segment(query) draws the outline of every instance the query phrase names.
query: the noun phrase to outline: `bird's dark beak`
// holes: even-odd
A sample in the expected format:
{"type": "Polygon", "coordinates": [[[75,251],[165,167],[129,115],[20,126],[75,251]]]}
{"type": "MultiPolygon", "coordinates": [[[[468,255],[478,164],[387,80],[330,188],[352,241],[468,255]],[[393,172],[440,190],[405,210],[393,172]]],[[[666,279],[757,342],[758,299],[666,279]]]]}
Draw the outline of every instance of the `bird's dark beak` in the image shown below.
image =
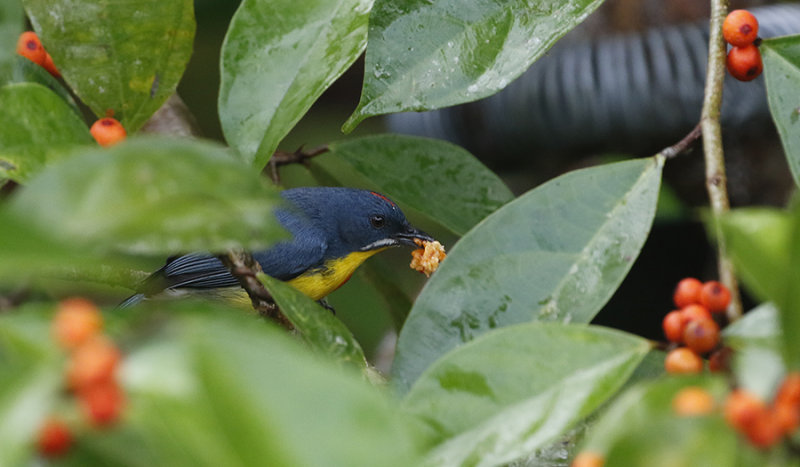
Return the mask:
{"type": "Polygon", "coordinates": [[[406,245],[414,247],[420,247],[413,241],[416,239],[431,242],[435,241],[433,237],[424,232],[417,229],[409,225],[404,232],[399,233],[392,236],[392,238],[398,242],[398,244],[406,245]]]}

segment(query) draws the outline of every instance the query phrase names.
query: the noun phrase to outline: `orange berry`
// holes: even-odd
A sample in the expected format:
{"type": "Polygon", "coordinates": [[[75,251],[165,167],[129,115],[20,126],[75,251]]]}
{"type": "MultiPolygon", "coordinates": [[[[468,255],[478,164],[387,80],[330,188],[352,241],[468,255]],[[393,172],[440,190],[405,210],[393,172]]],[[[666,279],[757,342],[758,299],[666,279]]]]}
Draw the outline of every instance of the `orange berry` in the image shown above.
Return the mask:
{"type": "Polygon", "coordinates": [[[699,304],[699,296],[702,286],[702,282],[695,278],[687,277],[678,282],[673,295],[674,302],[677,307],[682,308],[692,304],[699,304]]]}
{"type": "Polygon", "coordinates": [[[731,295],[729,289],[721,283],[717,281],[709,281],[703,284],[700,295],[700,304],[707,308],[711,312],[724,312],[730,302],[731,295]]]}
{"type": "Polygon", "coordinates": [[[44,63],[46,56],[46,52],[38,38],[35,32],[28,31],[21,34],[18,40],[16,50],[18,54],[40,65],[44,63]]]}
{"type": "Polygon", "coordinates": [[[46,53],[45,59],[42,64],[42,67],[46,69],[52,76],[56,78],[60,78],[61,74],[55,65],[50,54],[46,53]]]}
{"type": "Polygon", "coordinates": [[[792,372],[787,375],[778,390],[775,397],[776,404],[783,404],[793,406],[800,406],[800,372],[792,372]]]}
{"type": "Polygon", "coordinates": [[[741,81],[751,81],[760,75],[763,69],[763,64],[759,49],[755,45],[752,44],[741,47],[734,47],[729,51],[726,61],[726,65],[729,72],[733,77],[741,81]]]}
{"type": "Polygon", "coordinates": [[[758,35],[758,21],[748,10],[738,9],[730,12],[727,16],[723,23],[722,29],[724,39],[733,46],[737,46],[742,47],[753,43],[756,39],[758,35]]]}
{"type": "Polygon", "coordinates": [[[675,413],[680,416],[692,416],[709,414],[713,411],[715,403],[713,398],[709,392],[700,387],[691,386],[682,389],[673,397],[672,404],[672,408],[675,413]]]}
{"type": "Polygon", "coordinates": [[[90,132],[100,146],[107,147],[120,142],[126,138],[126,131],[119,121],[110,117],[106,117],[96,121],[90,128],[90,132]]]}
{"type": "Polygon", "coordinates": [[[795,406],[787,404],[776,404],[772,409],[773,417],[783,434],[792,434],[800,425],[800,406],[795,406]]]}
{"type": "Polygon", "coordinates": [[[703,368],[703,361],[696,353],[688,348],[682,347],[671,350],[667,355],[665,359],[665,368],[668,373],[679,374],[687,374],[700,373],[703,368]]]}
{"type": "Polygon", "coordinates": [[[79,397],[81,401],[81,405],[87,417],[92,424],[99,427],[107,426],[118,420],[124,406],[125,400],[123,390],[114,379],[95,385],[89,387],[79,393],[79,397]]]}
{"type": "Polygon", "coordinates": [[[751,423],[744,428],[744,432],[751,444],[759,448],[764,449],[771,447],[781,440],[784,433],[781,427],[771,411],[765,410],[756,413],[751,423]]]}
{"type": "Polygon", "coordinates": [[[736,389],[729,394],[724,405],[724,417],[729,424],[740,431],[744,431],[753,424],[755,419],[768,411],[766,404],[754,395],[742,389],[736,389]]]}
{"type": "Polygon", "coordinates": [[[99,333],[102,326],[102,317],[99,310],[91,301],[81,298],[71,298],[60,301],[58,310],[54,318],[52,327],[54,336],[57,343],[66,349],[74,349],[99,333]]]}
{"type": "Polygon", "coordinates": [[[104,337],[96,336],[83,344],[74,351],[68,363],[66,375],[69,387],[77,391],[81,391],[91,386],[110,381],[113,377],[120,359],[120,354],[118,350],[110,340],[104,337]]]}
{"type": "Polygon", "coordinates": [[[53,458],[61,456],[66,453],[72,443],[72,436],[70,431],[66,424],[60,420],[55,418],[49,418],[39,430],[37,441],[38,452],[44,457],[53,458]]]}
{"type": "Polygon", "coordinates": [[[701,305],[692,304],[694,305],[689,305],[681,310],[681,312],[685,317],[688,323],[689,322],[702,319],[712,319],[711,314],[707,308],[701,305]]]}
{"type": "Polygon", "coordinates": [[[675,310],[668,313],[665,316],[662,322],[662,328],[667,339],[672,342],[681,343],[683,340],[683,336],[684,330],[688,321],[683,313],[679,310],[675,310]]]}
{"type": "Polygon", "coordinates": [[[605,460],[604,456],[598,453],[590,451],[582,451],[576,455],[571,464],[571,467],[601,467],[605,464],[605,460]]]}
{"type": "Polygon", "coordinates": [[[719,341],[719,326],[712,319],[697,319],[689,322],[684,331],[683,340],[688,347],[696,353],[701,354],[708,352],[716,347],[719,341]]]}

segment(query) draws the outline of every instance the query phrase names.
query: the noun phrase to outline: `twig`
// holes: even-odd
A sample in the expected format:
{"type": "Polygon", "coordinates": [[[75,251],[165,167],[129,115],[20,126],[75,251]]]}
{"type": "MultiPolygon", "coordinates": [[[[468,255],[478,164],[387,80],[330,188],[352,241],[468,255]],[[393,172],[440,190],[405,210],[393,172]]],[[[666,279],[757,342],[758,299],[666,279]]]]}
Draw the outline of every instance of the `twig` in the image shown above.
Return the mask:
{"type": "Polygon", "coordinates": [[[289,330],[293,329],[293,325],[281,312],[270,293],[266,290],[261,282],[257,279],[256,274],[262,272],[260,264],[248,253],[242,250],[232,250],[224,254],[218,255],[219,259],[236,279],[249,295],[254,309],[261,315],[271,319],[289,330]]]}
{"type": "Polygon", "coordinates": [[[691,146],[702,134],[702,128],[701,123],[698,123],[691,132],[687,134],[684,138],[677,143],[664,149],[660,153],[667,159],[671,159],[689,150],[691,146]]]}
{"type": "Polygon", "coordinates": [[[302,146],[295,151],[291,153],[283,151],[276,151],[270,159],[268,165],[270,172],[270,176],[274,183],[280,183],[280,179],[278,167],[291,164],[298,163],[305,164],[309,159],[325,153],[329,151],[329,147],[327,145],[323,145],[304,153],[302,146]]]}
{"type": "Polygon", "coordinates": [[[730,259],[727,254],[726,244],[720,228],[719,217],[730,209],[727,190],[720,122],[719,121],[725,71],[726,47],[722,35],[722,24],[728,12],[728,0],[711,0],[711,9],[708,66],[701,120],[706,169],[706,185],[709,196],[718,248],[718,265],[720,281],[730,289],[732,298],[726,314],[731,323],[741,316],[742,308],[738,285],[730,259]]]}

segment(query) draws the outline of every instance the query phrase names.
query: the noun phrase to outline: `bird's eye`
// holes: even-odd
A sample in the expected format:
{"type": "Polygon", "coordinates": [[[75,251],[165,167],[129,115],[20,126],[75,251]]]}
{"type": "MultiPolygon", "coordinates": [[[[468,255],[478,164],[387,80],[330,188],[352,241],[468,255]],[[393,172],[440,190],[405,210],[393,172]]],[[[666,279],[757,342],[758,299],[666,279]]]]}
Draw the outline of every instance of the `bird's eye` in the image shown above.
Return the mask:
{"type": "Polygon", "coordinates": [[[372,215],[370,218],[370,222],[373,227],[378,229],[383,227],[385,223],[385,219],[383,215],[372,215]]]}

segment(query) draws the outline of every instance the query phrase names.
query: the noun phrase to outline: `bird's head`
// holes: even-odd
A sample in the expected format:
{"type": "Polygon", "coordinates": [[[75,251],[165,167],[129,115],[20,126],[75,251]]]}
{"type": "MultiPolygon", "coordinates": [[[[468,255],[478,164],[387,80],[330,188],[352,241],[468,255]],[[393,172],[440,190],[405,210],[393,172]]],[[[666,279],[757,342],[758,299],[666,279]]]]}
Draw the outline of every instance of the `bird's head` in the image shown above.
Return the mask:
{"type": "Polygon", "coordinates": [[[431,236],[413,227],[396,204],[384,195],[371,191],[348,188],[304,188],[302,192],[294,193],[292,189],[284,191],[284,196],[301,206],[310,217],[314,218],[332,232],[329,241],[334,239],[338,245],[329,245],[342,253],[371,251],[401,245],[417,246],[413,240],[434,241],[431,236]]]}

